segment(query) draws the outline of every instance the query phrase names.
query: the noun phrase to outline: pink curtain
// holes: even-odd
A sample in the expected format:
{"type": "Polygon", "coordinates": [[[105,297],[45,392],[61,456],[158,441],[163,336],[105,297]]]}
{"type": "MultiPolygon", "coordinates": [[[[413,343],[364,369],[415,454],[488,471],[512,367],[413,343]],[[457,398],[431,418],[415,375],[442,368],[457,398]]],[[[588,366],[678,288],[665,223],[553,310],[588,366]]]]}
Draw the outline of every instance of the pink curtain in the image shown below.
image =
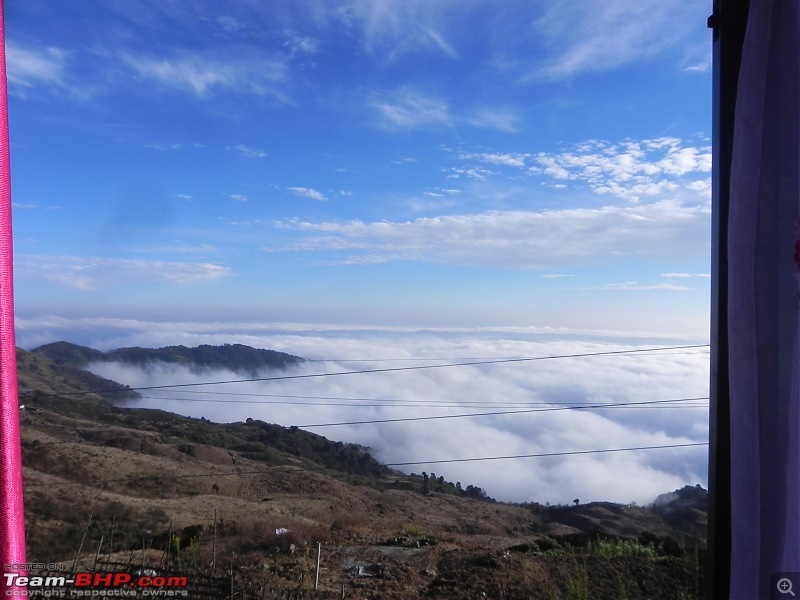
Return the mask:
{"type": "MultiPolygon", "coordinates": [[[[6,565],[20,565],[26,562],[25,549],[22,475],[14,325],[13,270],[11,221],[11,203],[7,85],[5,57],[5,34],[2,0],[0,0],[0,43],[3,53],[0,63],[0,488],[1,492],[0,523],[0,563],[4,573],[25,571],[18,568],[6,568],[6,565]]],[[[16,586],[7,587],[3,577],[0,588],[3,592],[20,589],[16,586]]]]}

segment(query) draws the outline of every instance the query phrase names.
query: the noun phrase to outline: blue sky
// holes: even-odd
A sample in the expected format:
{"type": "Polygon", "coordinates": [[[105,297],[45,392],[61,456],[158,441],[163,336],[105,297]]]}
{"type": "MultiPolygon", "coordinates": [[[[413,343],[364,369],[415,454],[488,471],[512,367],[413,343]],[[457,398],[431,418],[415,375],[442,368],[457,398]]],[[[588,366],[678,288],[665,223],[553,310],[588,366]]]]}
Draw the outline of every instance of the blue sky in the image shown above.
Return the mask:
{"type": "MultiPolygon", "coordinates": [[[[711,6],[691,0],[366,0],[94,1],[6,1],[18,345],[28,348],[60,338],[101,348],[240,342],[328,362],[313,366],[334,371],[436,360],[603,352],[709,341],[711,39],[705,25],[711,6]]],[[[592,362],[573,361],[349,378],[241,389],[238,393],[284,395],[285,404],[214,403],[165,397],[146,399],[149,404],[221,421],[254,417],[287,425],[307,423],[310,415],[329,421],[445,414],[489,403],[494,407],[701,398],[708,395],[708,351],[700,350],[592,362]]],[[[707,409],[700,400],[662,409],[574,410],[535,415],[316,430],[330,437],[365,443],[387,462],[700,442],[707,440],[707,409]]],[[[705,483],[705,447],[504,463],[466,463],[435,470],[449,479],[478,484],[500,499],[571,502],[572,498],[645,501],[684,484],[705,483]]],[[[232,378],[232,374],[129,369],[105,365],[96,370],[131,385],[232,378]]]]}
{"type": "Polygon", "coordinates": [[[421,325],[520,325],[627,328],[705,334],[708,307],[710,131],[710,47],[705,4],[678,0],[588,2],[477,1],[227,2],[27,2],[10,2],[6,8],[18,314],[168,319],[181,318],[421,325]]]}

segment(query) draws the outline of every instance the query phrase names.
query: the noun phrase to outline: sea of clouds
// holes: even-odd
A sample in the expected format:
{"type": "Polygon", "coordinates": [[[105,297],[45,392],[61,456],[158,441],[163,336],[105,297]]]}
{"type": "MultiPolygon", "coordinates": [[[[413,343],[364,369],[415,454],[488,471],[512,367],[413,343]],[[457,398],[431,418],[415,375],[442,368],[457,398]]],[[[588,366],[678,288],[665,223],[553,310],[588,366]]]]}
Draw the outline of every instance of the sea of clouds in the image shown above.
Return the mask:
{"type": "MultiPolygon", "coordinates": [[[[24,348],[60,338],[106,350],[119,347],[239,343],[291,353],[311,360],[284,372],[262,371],[258,378],[378,370],[385,371],[196,386],[189,388],[144,390],[138,405],[221,422],[258,419],[287,426],[296,425],[335,440],[354,442],[370,447],[377,458],[386,463],[425,463],[397,467],[404,472],[432,472],[450,481],[483,487],[491,497],[507,501],[568,503],[574,500],[650,503],[658,495],[686,485],[707,484],[707,446],[557,456],[437,463],[441,461],[697,443],[708,440],[708,348],[572,357],[565,355],[602,353],[704,343],[703,339],[656,338],[617,333],[524,328],[446,329],[381,328],[292,325],[153,323],[126,321],[51,323],[49,328],[18,321],[18,340],[24,348]],[[693,401],[620,407],[574,409],[583,405],[677,400],[700,397],[693,401]],[[414,367],[515,358],[553,358],[463,366],[409,369],[414,367]],[[442,419],[396,421],[392,419],[529,411],[442,419]]],[[[142,368],[114,363],[92,364],[92,372],[136,388],[247,379],[249,375],[221,369],[199,371],[176,365],[157,364],[142,368]]]]}

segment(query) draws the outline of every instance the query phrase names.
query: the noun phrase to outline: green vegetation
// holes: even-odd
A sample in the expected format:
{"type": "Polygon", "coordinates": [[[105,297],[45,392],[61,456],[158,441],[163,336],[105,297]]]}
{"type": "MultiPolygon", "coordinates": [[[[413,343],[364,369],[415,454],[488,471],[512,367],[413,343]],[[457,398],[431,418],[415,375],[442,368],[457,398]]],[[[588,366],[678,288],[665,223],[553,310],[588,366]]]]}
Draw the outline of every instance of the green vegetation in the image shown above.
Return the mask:
{"type": "Polygon", "coordinates": [[[585,565],[575,562],[573,564],[572,575],[566,579],[566,591],[565,600],[589,600],[589,578],[588,571],[585,565]]]}
{"type": "Polygon", "coordinates": [[[645,545],[636,540],[605,540],[599,539],[592,542],[589,547],[589,552],[591,555],[604,557],[631,557],[654,558],[660,556],[659,548],[649,545],[645,545]]]}

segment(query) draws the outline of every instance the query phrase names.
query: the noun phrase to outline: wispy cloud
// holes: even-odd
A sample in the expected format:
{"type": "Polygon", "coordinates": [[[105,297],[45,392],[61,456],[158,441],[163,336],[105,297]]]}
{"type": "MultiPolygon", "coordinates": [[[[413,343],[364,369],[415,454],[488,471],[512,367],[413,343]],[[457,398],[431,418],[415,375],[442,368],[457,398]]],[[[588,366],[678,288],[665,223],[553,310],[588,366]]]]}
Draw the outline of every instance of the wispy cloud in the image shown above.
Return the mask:
{"type": "Polygon", "coordinates": [[[266,152],[257,148],[247,146],[243,144],[238,144],[232,147],[228,147],[228,149],[237,152],[239,155],[252,158],[262,158],[267,156],[266,152]]]}
{"type": "Polygon", "coordinates": [[[386,91],[374,93],[369,103],[379,116],[379,122],[386,127],[408,129],[448,126],[453,124],[453,118],[446,102],[431,95],[423,93],[410,87],[404,87],[391,91],[386,91]]]}
{"type": "Polygon", "coordinates": [[[327,200],[326,196],[322,193],[312,188],[300,187],[293,187],[295,186],[287,188],[291,193],[318,201],[325,201],[327,200]]]}
{"type": "Polygon", "coordinates": [[[247,195],[239,194],[229,194],[229,198],[234,201],[239,202],[245,202],[249,199],[247,195]]]}
{"type": "Polygon", "coordinates": [[[516,153],[501,153],[497,152],[475,153],[461,152],[458,157],[464,160],[478,160],[493,164],[521,168],[525,167],[528,160],[531,156],[530,154],[516,153]]]}
{"type": "Polygon", "coordinates": [[[527,79],[548,78],[557,79],[587,72],[607,70],[654,56],[677,47],[688,34],[686,23],[696,4],[688,0],[609,0],[599,4],[590,0],[575,0],[567,3],[549,3],[547,13],[534,24],[535,35],[549,48],[550,58],[541,63],[528,73],[527,79]],[[654,31],[662,32],[657,36],[652,35],[654,31]]]}
{"type": "Polygon", "coordinates": [[[228,34],[235,34],[247,28],[236,17],[228,15],[217,17],[216,21],[221,28],[228,34]]]}
{"type": "Polygon", "coordinates": [[[707,279],[710,278],[710,274],[706,273],[666,273],[661,275],[661,277],[668,278],[677,278],[681,279],[692,278],[703,278],[707,279]]]}
{"type": "Polygon", "coordinates": [[[446,30],[447,19],[443,19],[443,14],[448,7],[417,0],[409,0],[402,2],[386,2],[382,0],[355,0],[341,4],[336,13],[338,19],[348,28],[355,32],[362,41],[364,48],[369,54],[378,55],[388,62],[408,54],[425,54],[458,58],[458,51],[446,30]]]}
{"type": "Polygon", "coordinates": [[[512,133],[516,132],[520,126],[520,119],[516,112],[510,110],[488,109],[484,109],[476,112],[466,118],[466,122],[470,125],[474,127],[497,130],[512,133]]]}
{"type": "Polygon", "coordinates": [[[378,125],[392,129],[415,129],[465,126],[483,129],[491,129],[511,133],[516,132],[520,123],[518,115],[511,110],[486,108],[475,110],[468,107],[453,108],[450,100],[440,95],[418,89],[410,85],[388,90],[376,90],[369,96],[368,107],[378,116],[378,125]]]}
{"type": "Polygon", "coordinates": [[[451,215],[401,222],[385,221],[370,223],[360,221],[315,223],[297,220],[282,221],[278,226],[297,232],[298,241],[285,247],[266,249],[270,251],[336,252],[334,262],[368,262],[372,264],[403,259],[435,263],[490,266],[500,268],[544,269],[562,265],[586,265],[623,256],[674,258],[678,255],[695,258],[706,256],[710,209],[706,206],[690,206],[674,200],[665,200],[646,205],[614,206],[534,212],[530,211],[493,212],[471,215],[451,215]]]}
{"type": "Polygon", "coordinates": [[[196,263],[92,257],[21,255],[15,258],[15,274],[22,279],[35,279],[47,281],[62,287],[78,290],[89,291],[110,286],[148,284],[159,282],[186,284],[217,279],[230,274],[230,269],[221,265],[209,263],[196,263]]]}
{"type": "Polygon", "coordinates": [[[228,91],[243,94],[268,95],[283,99],[279,85],[287,76],[286,66],[279,58],[267,55],[239,55],[226,60],[216,53],[195,53],[181,52],[166,56],[141,56],[129,54],[122,54],[123,61],[141,77],[158,83],[166,87],[189,92],[202,99],[210,98],[218,91],[228,91]]]}
{"type": "Polygon", "coordinates": [[[602,289],[629,291],[669,290],[674,291],[686,291],[692,289],[687,287],[671,283],[643,284],[637,281],[627,281],[623,282],[606,284],[602,289]]]}
{"type": "Polygon", "coordinates": [[[51,92],[56,91],[64,92],[70,96],[81,98],[89,97],[92,92],[89,86],[85,83],[79,87],[75,87],[70,84],[67,72],[71,64],[72,55],[70,51],[58,47],[38,48],[28,48],[7,39],[5,47],[9,93],[25,99],[35,89],[51,92]]]}
{"type": "Polygon", "coordinates": [[[164,152],[172,150],[177,150],[181,149],[184,145],[178,143],[174,144],[169,144],[152,143],[148,144],[145,144],[145,148],[152,149],[164,152]]]}
{"type": "Polygon", "coordinates": [[[286,34],[287,40],[284,45],[288,48],[292,55],[314,54],[320,52],[320,42],[316,39],[309,36],[301,35],[293,31],[287,31],[286,34]]]}
{"type": "Polygon", "coordinates": [[[485,168],[476,166],[465,168],[453,167],[443,170],[447,173],[447,177],[451,179],[458,179],[462,177],[483,181],[487,180],[490,176],[498,174],[497,173],[485,168]]]}

